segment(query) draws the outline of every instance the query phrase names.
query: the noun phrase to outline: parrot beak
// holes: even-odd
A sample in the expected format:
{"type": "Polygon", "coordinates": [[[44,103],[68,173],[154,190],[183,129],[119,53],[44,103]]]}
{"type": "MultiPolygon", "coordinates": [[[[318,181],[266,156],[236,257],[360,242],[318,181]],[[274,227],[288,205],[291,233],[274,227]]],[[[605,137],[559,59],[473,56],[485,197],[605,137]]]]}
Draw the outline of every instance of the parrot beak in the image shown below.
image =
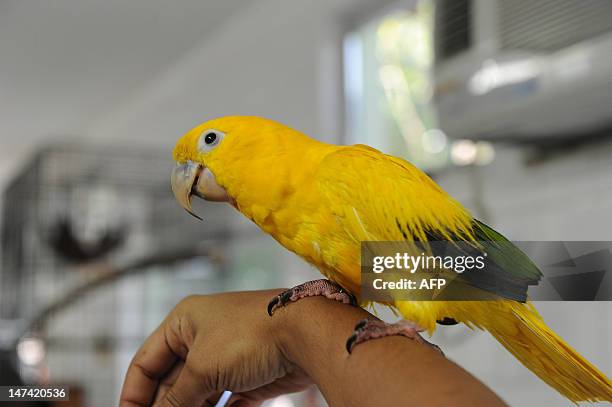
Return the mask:
{"type": "Polygon", "coordinates": [[[217,202],[230,202],[229,196],[223,187],[218,184],[213,173],[207,168],[200,164],[189,161],[185,163],[178,163],[172,172],[171,179],[172,192],[179,203],[188,213],[201,220],[204,220],[194,212],[191,203],[191,196],[195,195],[205,200],[217,202]]]}

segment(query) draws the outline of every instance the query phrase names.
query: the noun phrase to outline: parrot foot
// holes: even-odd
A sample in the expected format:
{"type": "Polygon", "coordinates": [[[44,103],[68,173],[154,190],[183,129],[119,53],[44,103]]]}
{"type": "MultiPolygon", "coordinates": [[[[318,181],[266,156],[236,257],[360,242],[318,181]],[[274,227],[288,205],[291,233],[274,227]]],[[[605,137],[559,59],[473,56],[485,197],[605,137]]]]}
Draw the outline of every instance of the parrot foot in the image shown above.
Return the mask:
{"type": "Polygon", "coordinates": [[[294,302],[306,297],[315,296],[323,296],[329,299],[352,305],[357,305],[357,299],[345,290],[339,285],[327,279],[319,279],[301,284],[285,291],[272,299],[268,305],[268,313],[271,317],[277,309],[283,307],[290,302],[294,302]]]}
{"type": "Polygon", "coordinates": [[[355,332],[347,339],[346,348],[349,354],[350,354],[355,346],[361,343],[366,342],[372,339],[382,338],[388,336],[400,335],[416,341],[418,343],[425,345],[430,346],[444,356],[444,354],[438,346],[429,342],[421,337],[419,333],[424,330],[412,322],[403,320],[393,324],[390,324],[380,320],[371,318],[366,318],[358,323],[355,327],[355,332]]]}

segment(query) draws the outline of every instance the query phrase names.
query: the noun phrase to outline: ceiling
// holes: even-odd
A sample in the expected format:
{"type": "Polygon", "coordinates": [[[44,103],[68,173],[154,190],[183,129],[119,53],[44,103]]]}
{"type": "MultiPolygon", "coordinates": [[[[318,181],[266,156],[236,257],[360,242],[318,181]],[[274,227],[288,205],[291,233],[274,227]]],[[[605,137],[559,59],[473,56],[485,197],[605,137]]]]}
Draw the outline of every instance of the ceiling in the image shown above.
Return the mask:
{"type": "Polygon", "coordinates": [[[196,0],[182,0],[179,7],[167,0],[53,0],[6,0],[0,2],[0,175],[12,157],[37,142],[55,136],[80,135],[89,124],[110,111],[123,100],[140,90],[146,83],[167,70],[192,48],[214,35],[214,30],[246,6],[239,0],[208,1],[196,0]]]}

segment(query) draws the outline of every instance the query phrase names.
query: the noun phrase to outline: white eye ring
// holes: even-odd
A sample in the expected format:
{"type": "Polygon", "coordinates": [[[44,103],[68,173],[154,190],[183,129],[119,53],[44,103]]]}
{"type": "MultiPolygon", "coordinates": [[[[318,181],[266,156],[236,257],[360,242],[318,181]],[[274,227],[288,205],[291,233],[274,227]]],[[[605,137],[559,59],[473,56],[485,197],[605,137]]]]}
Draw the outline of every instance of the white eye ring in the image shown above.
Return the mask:
{"type": "Polygon", "coordinates": [[[225,135],[226,134],[222,132],[214,129],[208,129],[203,131],[200,137],[198,144],[198,149],[202,152],[207,152],[211,150],[218,145],[225,135]]]}

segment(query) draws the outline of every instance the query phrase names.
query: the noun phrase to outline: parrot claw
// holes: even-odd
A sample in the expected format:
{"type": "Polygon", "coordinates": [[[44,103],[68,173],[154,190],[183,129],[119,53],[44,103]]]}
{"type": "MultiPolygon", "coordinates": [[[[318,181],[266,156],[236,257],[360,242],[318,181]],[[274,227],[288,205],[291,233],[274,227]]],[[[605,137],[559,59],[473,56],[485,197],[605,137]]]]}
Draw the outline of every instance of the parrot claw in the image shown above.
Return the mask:
{"type": "Polygon", "coordinates": [[[277,304],[279,303],[280,299],[278,296],[276,297],[274,297],[269,303],[267,307],[267,311],[269,316],[272,316],[277,304]]]}
{"type": "Polygon", "coordinates": [[[272,316],[276,309],[284,307],[288,303],[297,301],[302,298],[314,296],[323,296],[330,299],[355,306],[359,305],[358,304],[356,297],[346,291],[339,285],[329,280],[323,279],[319,279],[301,284],[285,291],[272,299],[269,303],[267,309],[269,315],[272,316]]]}
{"type": "Polygon", "coordinates": [[[382,338],[387,336],[400,335],[416,341],[418,343],[430,346],[444,356],[444,354],[438,346],[427,341],[420,336],[419,332],[424,331],[412,322],[404,320],[394,324],[390,324],[380,320],[371,318],[367,318],[362,320],[355,326],[353,334],[349,337],[346,343],[346,350],[350,355],[355,346],[361,343],[366,342],[372,339],[382,338]]]}

